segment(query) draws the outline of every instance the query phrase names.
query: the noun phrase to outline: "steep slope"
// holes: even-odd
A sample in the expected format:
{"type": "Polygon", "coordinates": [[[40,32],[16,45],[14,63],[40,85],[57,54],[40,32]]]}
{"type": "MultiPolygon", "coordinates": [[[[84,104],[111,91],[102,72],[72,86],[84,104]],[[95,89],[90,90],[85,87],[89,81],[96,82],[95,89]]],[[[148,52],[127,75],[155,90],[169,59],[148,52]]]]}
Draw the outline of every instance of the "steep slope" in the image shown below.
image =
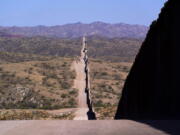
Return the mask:
{"type": "Polygon", "coordinates": [[[119,37],[138,38],[144,38],[147,32],[148,28],[149,27],[138,25],[132,25],[121,23],[116,24],[112,24],[100,22],[96,22],[88,24],[78,23],[53,26],[45,26],[25,27],[0,27],[0,30],[5,30],[10,33],[13,34],[28,36],[39,36],[54,37],[73,38],[81,37],[85,34],[88,36],[96,35],[108,37],[119,37]]]}
{"type": "Polygon", "coordinates": [[[180,73],[180,64],[179,60],[180,56],[180,42],[179,37],[180,25],[180,18],[179,14],[180,10],[180,5],[177,0],[169,0],[165,5],[165,6],[162,10],[158,20],[152,23],[150,30],[142,46],[133,66],[127,79],[124,87],[122,96],[116,115],[116,119],[122,118],[133,119],[180,119],[180,97],[179,99],[180,91],[179,79],[180,73]]]}

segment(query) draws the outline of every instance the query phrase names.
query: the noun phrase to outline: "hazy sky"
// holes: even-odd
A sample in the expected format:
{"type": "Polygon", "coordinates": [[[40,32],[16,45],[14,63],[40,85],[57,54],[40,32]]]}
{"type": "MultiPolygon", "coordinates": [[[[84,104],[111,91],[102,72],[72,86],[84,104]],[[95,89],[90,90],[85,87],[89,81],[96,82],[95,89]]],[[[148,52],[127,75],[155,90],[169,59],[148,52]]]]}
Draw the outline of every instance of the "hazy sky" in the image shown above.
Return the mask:
{"type": "Polygon", "coordinates": [[[59,25],[69,23],[79,22],[88,23],[96,21],[101,21],[111,23],[117,23],[122,22],[132,24],[139,24],[148,25],[155,19],[156,19],[163,5],[166,0],[0,0],[0,26],[24,26],[47,25],[49,26],[54,25],[59,25]]]}

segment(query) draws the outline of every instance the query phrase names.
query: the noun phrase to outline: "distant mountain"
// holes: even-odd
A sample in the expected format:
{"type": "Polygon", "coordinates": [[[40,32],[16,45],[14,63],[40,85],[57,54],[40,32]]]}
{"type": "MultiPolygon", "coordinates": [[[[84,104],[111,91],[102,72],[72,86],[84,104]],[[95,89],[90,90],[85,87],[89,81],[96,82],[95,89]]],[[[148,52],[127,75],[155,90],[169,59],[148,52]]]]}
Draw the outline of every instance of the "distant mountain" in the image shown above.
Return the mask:
{"type": "Polygon", "coordinates": [[[53,26],[45,26],[25,27],[15,27],[17,26],[11,27],[0,27],[0,31],[3,30],[4,30],[9,33],[15,35],[22,35],[30,37],[35,36],[57,37],[64,38],[74,38],[81,37],[84,35],[91,36],[95,35],[107,37],[111,38],[118,37],[123,38],[121,37],[136,38],[143,38],[146,36],[148,29],[148,27],[141,25],[133,25],[121,23],[116,24],[112,24],[101,22],[94,22],[89,24],[77,23],[69,24],[53,26]]]}
{"type": "Polygon", "coordinates": [[[18,37],[22,37],[19,35],[13,35],[3,31],[0,31],[0,37],[5,37],[9,38],[18,37]]]}

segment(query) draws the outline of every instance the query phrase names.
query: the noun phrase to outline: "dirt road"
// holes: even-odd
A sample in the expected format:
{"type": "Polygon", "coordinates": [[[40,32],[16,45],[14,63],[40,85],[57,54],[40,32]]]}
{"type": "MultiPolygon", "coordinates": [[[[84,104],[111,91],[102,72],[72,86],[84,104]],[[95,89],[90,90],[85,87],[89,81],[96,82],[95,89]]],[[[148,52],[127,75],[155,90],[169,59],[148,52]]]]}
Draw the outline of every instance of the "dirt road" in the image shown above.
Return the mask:
{"type": "Polygon", "coordinates": [[[74,83],[74,88],[78,89],[78,108],[76,112],[75,111],[75,116],[74,120],[88,120],[87,112],[88,112],[87,99],[85,91],[86,84],[85,81],[86,76],[85,71],[85,64],[84,60],[85,52],[84,53],[85,44],[83,44],[81,52],[81,55],[77,61],[76,59],[73,63],[73,67],[76,72],[76,77],[74,83]]]}

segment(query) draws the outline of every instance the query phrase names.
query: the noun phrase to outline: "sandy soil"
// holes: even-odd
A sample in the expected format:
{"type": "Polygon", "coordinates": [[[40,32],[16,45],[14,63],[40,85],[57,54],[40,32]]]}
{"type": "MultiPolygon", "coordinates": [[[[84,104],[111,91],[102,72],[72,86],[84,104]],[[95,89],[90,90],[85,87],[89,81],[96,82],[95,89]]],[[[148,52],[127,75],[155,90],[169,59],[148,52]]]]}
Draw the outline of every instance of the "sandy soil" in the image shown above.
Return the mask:
{"type": "Polygon", "coordinates": [[[79,90],[78,95],[78,108],[76,112],[75,111],[75,116],[74,120],[88,120],[87,112],[88,112],[87,100],[85,90],[86,83],[85,82],[86,73],[85,75],[85,63],[83,59],[85,55],[83,51],[85,47],[85,45],[83,45],[82,48],[81,52],[81,56],[73,62],[73,66],[75,71],[76,71],[76,77],[74,81],[74,88],[78,89],[79,90]]]}

